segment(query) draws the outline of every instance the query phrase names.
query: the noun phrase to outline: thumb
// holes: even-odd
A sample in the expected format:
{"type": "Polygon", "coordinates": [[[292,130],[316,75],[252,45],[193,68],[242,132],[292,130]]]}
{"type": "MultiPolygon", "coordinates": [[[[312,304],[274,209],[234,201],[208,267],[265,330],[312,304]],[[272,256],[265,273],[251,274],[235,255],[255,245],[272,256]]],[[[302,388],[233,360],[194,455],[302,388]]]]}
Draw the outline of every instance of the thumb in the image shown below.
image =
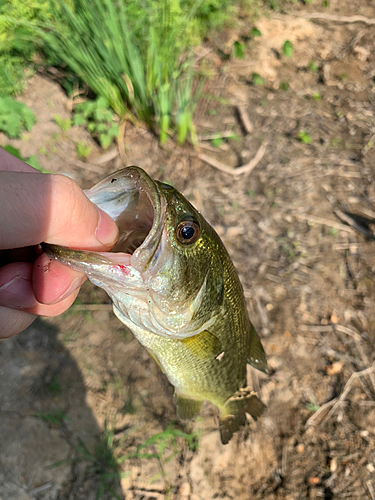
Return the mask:
{"type": "Polygon", "coordinates": [[[2,201],[0,207],[0,249],[20,248],[46,242],[75,248],[99,251],[112,248],[117,240],[118,236],[118,228],[112,219],[92,203],[74,181],[65,176],[23,172],[0,172],[0,197],[2,201]]]}

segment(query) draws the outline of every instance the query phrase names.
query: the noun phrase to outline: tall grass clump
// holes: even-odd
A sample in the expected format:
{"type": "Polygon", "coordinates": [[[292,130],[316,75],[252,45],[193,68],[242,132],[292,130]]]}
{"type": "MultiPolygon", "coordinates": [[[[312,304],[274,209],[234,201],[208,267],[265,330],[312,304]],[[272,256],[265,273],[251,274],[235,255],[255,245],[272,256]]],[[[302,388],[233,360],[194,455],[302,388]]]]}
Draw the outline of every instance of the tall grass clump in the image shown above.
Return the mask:
{"type": "Polygon", "coordinates": [[[56,9],[54,9],[54,22],[45,24],[36,30],[46,51],[53,54],[99,96],[106,98],[112,108],[121,119],[142,120],[158,135],[163,143],[171,133],[176,133],[180,144],[188,138],[195,143],[195,129],[193,123],[193,114],[196,103],[193,88],[193,60],[188,50],[190,31],[192,25],[193,9],[188,13],[183,13],[178,0],[145,1],[143,8],[147,10],[147,17],[142,12],[143,26],[136,26],[128,20],[126,0],[74,0],[70,5],[63,0],[56,0],[56,9]]]}
{"type": "MultiPolygon", "coordinates": [[[[4,16],[9,16],[15,19],[27,22],[39,22],[47,20],[51,18],[50,5],[48,0],[0,0],[0,94],[10,94],[15,95],[21,93],[24,88],[27,77],[25,71],[26,67],[32,70],[34,56],[36,51],[36,46],[29,41],[33,31],[31,29],[21,25],[16,25],[5,18],[4,16]]],[[[27,72],[31,75],[32,71],[27,72]]]]}

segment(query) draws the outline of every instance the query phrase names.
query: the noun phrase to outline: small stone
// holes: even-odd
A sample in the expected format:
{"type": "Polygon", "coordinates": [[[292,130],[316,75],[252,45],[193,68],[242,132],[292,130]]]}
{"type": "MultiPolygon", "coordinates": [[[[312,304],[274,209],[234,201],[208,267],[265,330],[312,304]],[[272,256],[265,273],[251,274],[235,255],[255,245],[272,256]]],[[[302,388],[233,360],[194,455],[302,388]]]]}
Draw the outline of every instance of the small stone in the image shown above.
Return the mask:
{"type": "Polygon", "coordinates": [[[300,443],[300,444],[297,445],[296,448],[297,453],[301,454],[303,453],[305,449],[304,445],[300,443]]]}
{"type": "Polygon", "coordinates": [[[335,457],[333,457],[330,463],[330,470],[333,474],[337,469],[337,458],[335,457]]]}
{"type": "Polygon", "coordinates": [[[375,468],[373,464],[374,463],[368,463],[366,466],[367,470],[371,473],[374,473],[375,472],[375,468]]]}
{"type": "Polygon", "coordinates": [[[334,362],[326,368],[326,373],[331,376],[335,375],[341,372],[342,368],[343,367],[341,362],[334,362]]]}
{"type": "Polygon", "coordinates": [[[184,497],[189,497],[189,496],[191,492],[191,487],[190,485],[187,481],[183,483],[179,489],[179,494],[181,498],[184,497]]]}

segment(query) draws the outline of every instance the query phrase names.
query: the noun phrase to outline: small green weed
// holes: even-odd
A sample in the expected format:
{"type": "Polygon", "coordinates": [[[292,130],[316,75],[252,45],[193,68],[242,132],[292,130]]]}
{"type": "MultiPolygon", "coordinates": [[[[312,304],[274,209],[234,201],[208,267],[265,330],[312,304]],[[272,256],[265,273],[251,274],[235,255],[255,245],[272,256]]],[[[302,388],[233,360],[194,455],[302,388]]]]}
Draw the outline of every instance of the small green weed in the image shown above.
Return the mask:
{"type": "Polygon", "coordinates": [[[233,45],[233,57],[239,59],[244,59],[245,55],[245,46],[243,43],[236,41],[235,41],[233,45]]]}
{"type": "Polygon", "coordinates": [[[53,377],[49,384],[46,384],[43,388],[44,392],[48,393],[53,396],[55,396],[60,393],[61,393],[62,390],[61,385],[58,380],[57,377],[53,377]]]}
{"type": "Polygon", "coordinates": [[[211,142],[212,146],[216,148],[218,148],[222,145],[224,141],[221,137],[218,137],[211,140],[211,142]]]}
{"type": "Polygon", "coordinates": [[[283,53],[285,57],[292,57],[294,50],[293,44],[288,40],[286,40],[283,45],[282,50],[283,53]]]}
{"type": "Polygon", "coordinates": [[[264,84],[264,80],[258,73],[254,73],[252,74],[252,78],[251,80],[253,85],[259,86],[264,84]]]}
{"type": "Polygon", "coordinates": [[[289,90],[289,83],[287,82],[281,82],[279,87],[281,91],[282,90],[285,91],[289,90]]]}
{"type": "Polygon", "coordinates": [[[0,131],[4,132],[9,138],[20,138],[22,130],[30,131],[37,120],[34,112],[22,103],[15,100],[8,96],[0,96],[0,131]]]}
{"type": "Polygon", "coordinates": [[[310,402],[306,404],[306,409],[311,412],[315,412],[314,413],[320,409],[320,406],[314,401],[310,401],[310,402]]]}
{"type": "Polygon", "coordinates": [[[76,150],[79,157],[80,158],[86,158],[90,155],[92,148],[91,146],[84,141],[78,141],[76,144],[76,150]]]}
{"type": "Polygon", "coordinates": [[[76,126],[84,125],[93,137],[97,138],[103,149],[107,149],[113,141],[117,138],[119,131],[119,125],[115,120],[115,116],[110,107],[108,100],[103,97],[99,97],[97,100],[93,101],[88,100],[76,106],[75,111],[75,115],[72,123],[76,126]]]}
{"type": "Polygon", "coordinates": [[[256,196],[256,191],[252,189],[247,191],[247,195],[250,197],[252,197],[256,196]]]}
{"type": "Polygon", "coordinates": [[[298,133],[298,137],[301,142],[305,144],[311,144],[312,140],[311,136],[309,134],[306,130],[300,130],[298,133]]]}
{"type": "Polygon", "coordinates": [[[44,422],[51,424],[60,425],[62,425],[63,421],[66,420],[70,420],[61,409],[57,409],[49,413],[45,413],[41,412],[39,413],[35,413],[34,416],[40,419],[44,422]]]}
{"type": "Polygon", "coordinates": [[[257,37],[261,37],[262,35],[261,31],[258,28],[254,27],[253,27],[250,32],[250,36],[254,38],[257,37]]]}
{"type": "Polygon", "coordinates": [[[55,114],[57,115],[54,115],[53,119],[58,126],[62,131],[67,131],[71,128],[72,124],[72,120],[70,118],[64,119],[61,115],[55,114]]]}
{"type": "Polygon", "coordinates": [[[321,94],[317,91],[315,92],[313,92],[312,96],[315,101],[320,101],[322,97],[321,98],[321,94]]]}
{"type": "Polygon", "coordinates": [[[319,67],[314,60],[310,60],[309,64],[308,62],[308,67],[309,71],[314,72],[318,71],[319,67]]]}

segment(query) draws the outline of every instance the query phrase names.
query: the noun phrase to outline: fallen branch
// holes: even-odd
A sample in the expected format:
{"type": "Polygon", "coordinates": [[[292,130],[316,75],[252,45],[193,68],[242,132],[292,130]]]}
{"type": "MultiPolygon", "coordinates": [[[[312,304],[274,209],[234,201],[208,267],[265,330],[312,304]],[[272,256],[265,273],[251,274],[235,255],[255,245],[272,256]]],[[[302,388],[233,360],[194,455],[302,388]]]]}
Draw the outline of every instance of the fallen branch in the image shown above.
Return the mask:
{"type": "Polygon", "coordinates": [[[374,236],[370,230],[369,230],[365,227],[357,223],[355,219],[354,218],[338,209],[334,210],[334,212],[337,217],[344,222],[345,222],[352,227],[361,234],[365,236],[366,238],[370,240],[374,240],[374,236]]]}
{"type": "Polygon", "coordinates": [[[346,225],[332,221],[331,220],[319,217],[307,215],[308,214],[301,214],[293,213],[292,215],[296,218],[298,219],[305,220],[308,222],[317,224],[324,225],[340,230],[352,233],[355,233],[353,229],[350,227],[346,225]]]}
{"type": "Polygon", "coordinates": [[[355,23],[360,22],[369,25],[375,25],[375,19],[366,17],[361,15],[347,16],[342,16],[330,14],[316,12],[316,13],[307,14],[303,16],[306,19],[315,20],[320,20],[333,22],[346,23],[355,23]]]}
{"type": "Polygon", "coordinates": [[[253,126],[251,122],[245,107],[243,106],[238,106],[237,108],[241,122],[242,122],[243,127],[247,134],[251,134],[253,131],[253,126]]]}
{"type": "Polygon", "coordinates": [[[256,167],[263,157],[266,151],[268,144],[266,141],[260,147],[257,152],[253,159],[249,162],[237,168],[232,168],[211,157],[201,153],[199,157],[201,160],[219,170],[231,175],[235,176],[243,174],[249,174],[256,167]]]}
{"type": "Polygon", "coordinates": [[[116,158],[119,154],[119,152],[117,148],[113,148],[113,149],[96,158],[92,161],[93,164],[99,166],[104,164],[116,158]]]}
{"type": "Polygon", "coordinates": [[[322,426],[333,414],[337,409],[339,405],[343,403],[351,389],[355,379],[365,376],[371,376],[375,371],[375,366],[370,367],[361,371],[355,372],[351,375],[345,386],[344,390],[340,396],[335,402],[333,406],[326,417],[321,421],[322,426]]]}

